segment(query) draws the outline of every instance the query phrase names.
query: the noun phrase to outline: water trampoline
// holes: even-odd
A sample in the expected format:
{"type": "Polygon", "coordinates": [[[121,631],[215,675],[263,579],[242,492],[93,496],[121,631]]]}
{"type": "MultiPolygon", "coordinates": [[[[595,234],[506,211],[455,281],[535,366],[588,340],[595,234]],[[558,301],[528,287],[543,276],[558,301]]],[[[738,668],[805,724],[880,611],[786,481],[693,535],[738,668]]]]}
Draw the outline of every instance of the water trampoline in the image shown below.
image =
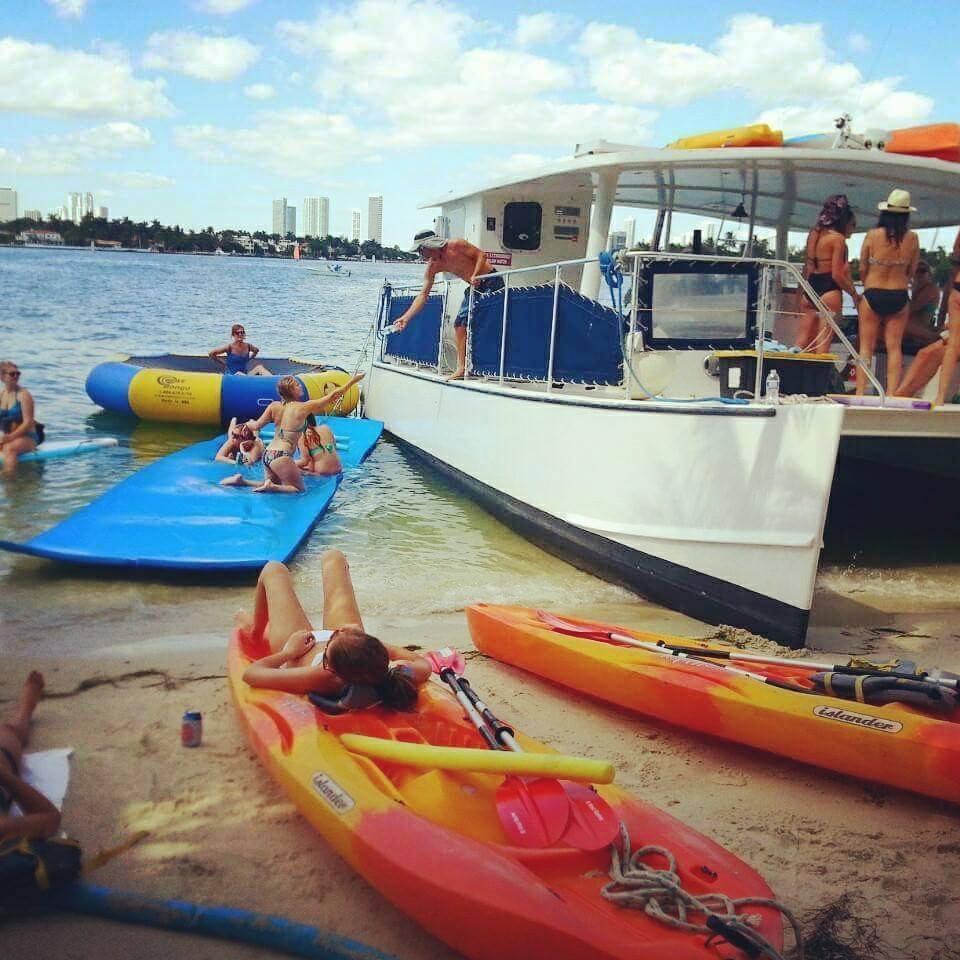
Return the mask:
{"type": "MultiPolygon", "coordinates": [[[[271,371],[272,376],[230,375],[207,356],[164,354],[152,356],[131,356],[102,363],[92,369],[86,380],[86,390],[92,401],[108,411],[154,421],[222,425],[234,417],[245,419],[258,417],[271,401],[278,399],[277,384],[282,377],[293,375],[300,381],[311,400],[347,383],[350,375],[342,368],[308,360],[258,357],[258,361],[271,371]]],[[[345,415],[353,411],[359,401],[359,388],[355,385],[344,396],[338,412],[345,415]]]]}

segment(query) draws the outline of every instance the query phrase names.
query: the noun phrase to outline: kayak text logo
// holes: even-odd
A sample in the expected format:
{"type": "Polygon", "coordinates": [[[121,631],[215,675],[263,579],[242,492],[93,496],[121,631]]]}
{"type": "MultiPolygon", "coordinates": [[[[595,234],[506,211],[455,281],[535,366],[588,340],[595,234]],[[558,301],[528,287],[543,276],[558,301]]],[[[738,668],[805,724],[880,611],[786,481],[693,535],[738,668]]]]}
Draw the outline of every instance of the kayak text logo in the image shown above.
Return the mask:
{"type": "Polygon", "coordinates": [[[171,387],[183,382],[182,378],[169,374],[157,375],[157,381],[160,386],[167,387],[171,387]]]}
{"type": "Polygon", "coordinates": [[[813,710],[814,714],[819,717],[838,721],[886,733],[896,733],[902,730],[903,725],[899,722],[845,710],[833,706],[820,705],[813,710]]]}
{"type": "Polygon", "coordinates": [[[355,800],[331,778],[324,773],[318,772],[313,775],[312,782],[313,787],[323,800],[338,814],[345,814],[355,806],[355,800]]]}

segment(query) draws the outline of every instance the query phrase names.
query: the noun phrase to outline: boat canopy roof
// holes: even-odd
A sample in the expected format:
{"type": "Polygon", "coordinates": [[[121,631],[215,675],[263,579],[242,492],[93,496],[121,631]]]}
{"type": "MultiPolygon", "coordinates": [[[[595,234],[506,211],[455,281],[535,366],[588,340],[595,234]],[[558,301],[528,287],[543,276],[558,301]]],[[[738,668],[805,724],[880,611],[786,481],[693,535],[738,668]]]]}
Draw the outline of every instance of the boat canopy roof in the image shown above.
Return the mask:
{"type": "Polygon", "coordinates": [[[684,150],[625,146],[603,143],[581,149],[572,159],[557,162],[512,180],[503,180],[421,204],[421,208],[442,206],[495,190],[514,190],[525,193],[594,188],[605,172],[618,174],[614,204],[729,219],[740,202],[755,225],[804,231],[812,226],[827,196],[844,192],[859,215],[861,229],[871,225],[879,202],[886,199],[892,188],[908,189],[917,212],[911,216],[911,227],[933,227],[960,224],[960,164],[934,159],[891,154],[877,150],[758,147],[684,150]]]}

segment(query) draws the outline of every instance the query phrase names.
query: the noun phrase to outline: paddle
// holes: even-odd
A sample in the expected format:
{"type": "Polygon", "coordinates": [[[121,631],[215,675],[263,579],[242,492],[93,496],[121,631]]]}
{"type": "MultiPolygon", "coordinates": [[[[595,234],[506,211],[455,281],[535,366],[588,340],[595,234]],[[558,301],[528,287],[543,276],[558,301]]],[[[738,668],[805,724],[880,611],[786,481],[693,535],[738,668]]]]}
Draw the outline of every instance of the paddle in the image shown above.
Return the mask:
{"type": "MultiPolygon", "coordinates": [[[[562,791],[567,809],[561,835],[564,842],[571,846],[588,851],[601,849],[612,843],[619,834],[619,819],[609,804],[590,787],[567,781],[549,781],[539,780],[532,783],[551,782],[551,803],[554,802],[556,786],[562,791]]],[[[475,692],[467,679],[455,672],[451,665],[458,662],[463,670],[463,657],[456,652],[447,648],[427,656],[435,669],[440,661],[445,672],[453,675],[452,689],[466,698],[470,707],[468,714],[476,725],[478,720],[492,731],[496,742],[516,752],[522,752],[511,728],[499,720],[475,692]]],[[[497,803],[512,799],[513,785],[509,782],[519,778],[507,778],[497,792],[497,803]]],[[[458,694],[458,700],[463,706],[463,701],[458,694]]],[[[528,780],[525,785],[531,787],[528,780]]]]}
{"type": "MultiPolygon", "coordinates": [[[[678,659],[702,663],[782,689],[805,694],[813,694],[817,692],[800,685],[737,668],[730,665],[713,663],[707,650],[690,647],[673,647],[662,642],[654,643],[638,640],[627,635],[608,630],[602,630],[584,625],[579,625],[543,611],[537,611],[538,617],[555,631],[584,638],[633,647],[651,652],[674,657],[678,659]]],[[[728,655],[723,651],[720,658],[724,658],[728,655]]]]}
{"type": "MultiPolygon", "coordinates": [[[[540,620],[559,632],[660,652],[667,651],[692,655],[697,658],[724,659],[749,663],[777,665],[799,668],[812,672],[833,672],[854,675],[877,676],[885,677],[898,675],[891,670],[878,667],[864,667],[848,664],[836,664],[758,654],[743,653],[718,649],[666,644],[662,640],[655,643],[645,642],[615,631],[574,623],[539,609],[536,614],[540,620]]],[[[957,678],[941,675],[940,671],[932,672],[920,671],[913,677],[956,690],[960,684],[957,678]]],[[[761,675],[738,671],[757,678],[761,675]]]]}
{"type": "MultiPolygon", "coordinates": [[[[562,786],[557,780],[544,778],[525,780],[515,776],[507,776],[496,792],[496,805],[499,818],[507,836],[519,846],[541,848],[554,845],[562,835],[569,819],[569,802],[562,786]]],[[[426,654],[433,669],[448,686],[488,747],[493,750],[501,749],[495,735],[459,685],[455,666],[462,670],[465,666],[462,655],[447,648],[426,654]]]]}

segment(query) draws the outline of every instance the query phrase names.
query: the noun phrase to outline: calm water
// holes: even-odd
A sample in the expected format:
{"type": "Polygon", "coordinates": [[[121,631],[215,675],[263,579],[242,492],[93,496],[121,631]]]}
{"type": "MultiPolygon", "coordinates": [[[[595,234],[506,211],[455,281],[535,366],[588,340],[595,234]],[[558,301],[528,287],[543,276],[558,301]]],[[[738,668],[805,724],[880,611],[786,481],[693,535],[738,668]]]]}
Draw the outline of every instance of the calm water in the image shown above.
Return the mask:
{"type": "MultiPolygon", "coordinates": [[[[323,266],[271,260],[0,248],[0,354],[18,361],[52,440],[107,434],[120,438],[121,446],[94,456],[23,466],[14,480],[0,480],[0,536],[21,541],[47,528],[149,461],[214,434],[215,430],[139,422],[99,412],[84,392],[85,376],[94,365],[117,354],[201,353],[227,341],[230,325],[239,320],[265,355],[311,357],[355,369],[371,326],[381,280],[416,281],[422,268],[410,265],[354,264],[352,278],[328,277],[323,266]]],[[[386,440],[360,470],[347,477],[329,512],[292,563],[300,590],[310,608],[320,607],[319,557],[325,546],[338,546],[350,557],[363,611],[382,617],[415,618],[454,612],[478,600],[565,608],[602,607],[610,619],[635,617],[640,601],[545,554],[508,530],[386,440]]],[[[222,637],[229,615],[249,598],[249,581],[126,578],[0,553],[0,650],[74,650],[71,627],[95,625],[106,646],[150,636],[222,637]]],[[[930,564],[929,552],[884,542],[882,551],[828,553],[822,562],[813,620],[825,609],[832,629],[879,608],[883,611],[958,609],[960,567],[955,562],[930,564]]]]}
{"type": "MultiPolygon", "coordinates": [[[[85,376],[94,365],[117,354],[200,353],[228,341],[230,325],[240,320],[264,355],[310,357],[355,369],[372,322],[382,277],[408,282],[421,276],[422,267],[359,263],[349,279],[328,276],[291,261],[50,250],[0,249],[0,353],[19,363],[51,440],[105,434],[119,437],[121,446],[94,456],[22,466],[14,480],[0,481],[0,536],[21,541],[49,527],[151,460],[218,432],[209,428],[137,422],[98,411],[84,391],[85,376]]],[[[491,518],[389,442],[382,442],[362,469],[349,476],[293,566],[307,604],[320,605],[319,556],[326,546],[340,547],[350,559],[364,610],[373,614],[415,617],[455,611],[477,600],[562,605],[630,601],[629,595],[542,553],[491,518]]],[[[70,648],[70,624],[94,622],[108,633],[144,633],[138,621],[149,615],[158,632],[210,632],[249,597],[249,580],[201,584],[186,580],[114,579],[111,575],[0,553],[0,652],[38,643],[70,648]]]]}

